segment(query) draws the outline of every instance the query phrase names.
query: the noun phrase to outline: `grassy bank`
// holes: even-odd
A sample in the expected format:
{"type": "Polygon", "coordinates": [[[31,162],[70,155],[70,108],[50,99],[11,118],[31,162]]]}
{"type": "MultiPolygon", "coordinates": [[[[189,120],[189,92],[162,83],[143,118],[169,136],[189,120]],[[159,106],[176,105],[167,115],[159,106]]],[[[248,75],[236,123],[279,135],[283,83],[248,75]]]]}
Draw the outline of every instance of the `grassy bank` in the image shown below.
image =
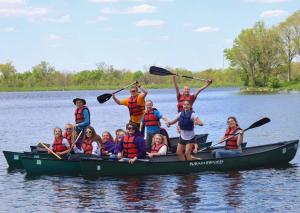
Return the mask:
{"type": "Polygon", "coordinates": [[[241,87],[241,92],[245,94],[265,94],[272,93],[285,92],[296,91],[300,91],[300,82],[294,82],[292,83],[287,83],[283,84],[279,87],[278,88],[260,87],[241,87]]]}

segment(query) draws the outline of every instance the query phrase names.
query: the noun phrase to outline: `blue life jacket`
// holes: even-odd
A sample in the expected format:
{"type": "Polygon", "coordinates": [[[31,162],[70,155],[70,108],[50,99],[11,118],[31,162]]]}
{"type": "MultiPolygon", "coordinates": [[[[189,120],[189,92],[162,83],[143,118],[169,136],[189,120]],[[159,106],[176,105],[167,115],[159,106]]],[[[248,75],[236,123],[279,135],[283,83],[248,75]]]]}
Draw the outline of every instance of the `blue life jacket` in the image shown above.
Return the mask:
{"type": "Polygon", "coordinates": [[[182,111],[180,114],[179,121],[179,125],[181,130],[188,130],[190,131],[194,129],[194,123],[192,119],[191,120],[191,116],[193,112],[193,111],[188,112],[182,111]]]}

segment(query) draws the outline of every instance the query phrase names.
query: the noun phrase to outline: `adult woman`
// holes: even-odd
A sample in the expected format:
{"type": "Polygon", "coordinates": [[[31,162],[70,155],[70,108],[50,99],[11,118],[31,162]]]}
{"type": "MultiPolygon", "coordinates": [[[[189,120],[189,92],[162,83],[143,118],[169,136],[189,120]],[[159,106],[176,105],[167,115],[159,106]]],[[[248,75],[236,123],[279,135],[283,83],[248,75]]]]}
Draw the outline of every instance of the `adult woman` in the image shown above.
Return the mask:
{"type": "Polygon", "coordinates": [[[83,139],[83,142],[80,149],[76,147],[74,147],[74,152],[77,153],[82,153],[91,155],[100,155],[100,146],[98,142],[97,143],[97,138],[98,138],[94,128],[90,126],[89,126],[85,128],[83,139]]]}
{"type": "Polygon", "coordinates": [[[152,144],[151,153],[147,152],[147,156],[150,158],[155,157],[153,156],[157,156],[166,155],[167,153],[167,146],[168,145],[164,144],[164,140],[163,135],[159,134],[155,134],[152,139],[152,144]]]}
{"type": "MultiPolygon", "coordinates": [[[[69,152],[70,145],[67,139],[63,137],[62,133],[62,129],[58,127],[55,127],[54,130],[54,138],[52,146],[52,151],[61,156],[69,152]]],[[[50,153],[49,151],[48,153],[50,153]]]]}
{"type": "Polygon", "coordinates": [[[74,126],[72,124],[68,123],[66,125],[65,123],[63,137],[68,140],[70,146],[72,145],[72,141],[73,139],[76,140],[73,138],[74,132],[74,126]]]}
{"type": "Polygon", "coordinates": [[[179,160],[184,160],[183,150],[184,151],[185,149],[185,154],[186,160],[191,160],[191,152],[192,146],[195,142],[195,138],[194,125],[198,125],[202,127],[203,123],[191,109],[191,103],[188,101],[184,101],[183,104],[183,111],[179,113],[178,114],[176,118],[172,121],[168,123],[168,127],[173,124],[175,124],[179,120],[180,134],[179,142],[177,148],[177,153],[179,160]]]}
{"type": "Polygon", "coordinates": [[[101,150],[101,155],[108,155],[112,153],[113,153],[115,146],[114,140],[111,134],[107,131],[106,131],[102,133],[102,137],[101,150]]]}
{"type": "Polygon", "coordinates": [[[219,158],[230,157],[239,156],[242,152],[241,145],[243,141],[243,131],[239,126],[236,118],[232,116],[228,117],[227,122],[228,126],[225,132],[224,136],[222,140],[227,139],[226,141],[225,148],[214,150],[212,153],[215,158],[219,158]]]}
{"type": "Polygon", "coordinates": [[[128,160],[128,162],[132,164],[133,163],[138,159],[140,159],[145,158],[146,152],[145,141],[143,137],[141,135],[138,130],[138,126],[134,123],[128,123],[126,126],[127,132],[121,141],[118,145],[117,150],[118,148],[118,158],[120,161],[124,161],[128,160]]]}

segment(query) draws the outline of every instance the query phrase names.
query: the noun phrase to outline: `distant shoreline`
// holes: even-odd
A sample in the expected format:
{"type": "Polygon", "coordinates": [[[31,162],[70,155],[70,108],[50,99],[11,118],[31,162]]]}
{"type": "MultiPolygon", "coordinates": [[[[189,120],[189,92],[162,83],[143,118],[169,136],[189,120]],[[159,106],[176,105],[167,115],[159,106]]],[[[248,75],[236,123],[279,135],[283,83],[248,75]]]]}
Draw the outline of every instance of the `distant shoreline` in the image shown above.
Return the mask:
{"type": "MultiPolygon", "coordinates": [[[[260,87],[244,87],[240,85],[214,85],[209,87],[214,88],[218,88],[225,87],[223,88],[233,87],[240,88],[241,93],[246,94],[267,94],[284,92],[299,91],[300,91],[300,83],[295,83],[297,84],[291,84],[283,86],[278,88],[260,87]]],[[[91,90],[116,90],[121,88],[121,86],[115,86],[107,87],[109,86],[98,87],[76,87],[72,86],[68,87],[61,88],[63,87],[40,87],[20,88],[1,88],[0,86],[0,92],[27,92],[48,91],[70,91],[91,90]]],[[[171,89],[175,87],[172,85],[146,85],[145,87],[148,89],[171,89]]],[[[194,84],[190,85],[191,88],[195,88],[199,87],[199,85],[195,85],[194,84]]],[[[181,89],[184,85],[180,85],[181,89]]]]}

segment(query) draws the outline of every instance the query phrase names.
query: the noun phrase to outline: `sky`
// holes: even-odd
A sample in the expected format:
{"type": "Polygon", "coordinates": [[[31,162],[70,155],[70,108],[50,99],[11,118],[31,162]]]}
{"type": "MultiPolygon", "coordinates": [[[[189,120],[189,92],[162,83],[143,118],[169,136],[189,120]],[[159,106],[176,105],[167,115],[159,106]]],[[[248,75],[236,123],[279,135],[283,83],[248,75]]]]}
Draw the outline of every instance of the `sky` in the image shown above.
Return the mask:
{"type": "Polygon", "coordinates": [[[217,69],[227,67],[229,62],[223,57],[223,49],[231,47],[234,40],[242,30],[251,27],[258,21],[264,21],[270,27],[279,23],[295,12],[300,9],[300,0],[41,0],[0,0],[0,63],[6,63],[11,61],[19,72],[27,71],[44,60],[48,62],[58,70],[68,72],[74,72],[86,69],[95,69],[97,63],[104,62],[118,69],[140,70],[145,71],[150,65],[175,67],[198,71],[210,68],[217,69]]]}

